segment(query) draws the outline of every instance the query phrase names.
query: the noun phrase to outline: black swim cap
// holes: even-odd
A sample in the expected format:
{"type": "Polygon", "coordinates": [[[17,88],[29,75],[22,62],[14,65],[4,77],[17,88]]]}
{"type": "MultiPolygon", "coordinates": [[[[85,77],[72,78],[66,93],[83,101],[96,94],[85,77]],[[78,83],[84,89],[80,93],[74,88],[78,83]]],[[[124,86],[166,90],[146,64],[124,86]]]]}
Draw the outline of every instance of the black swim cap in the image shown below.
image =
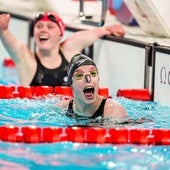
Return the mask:
{"type": "Polygon", "coordinates": [[[73,56],[69,64],[67,74],[68,72],[68,79],[67,84],[70,85],[72,84],[72,77],[75,70],[79,67],[85,65],[92,65],[96,67],[96,65],[93,60],[89,57],[83,54],[77,54],[73,56]]]}

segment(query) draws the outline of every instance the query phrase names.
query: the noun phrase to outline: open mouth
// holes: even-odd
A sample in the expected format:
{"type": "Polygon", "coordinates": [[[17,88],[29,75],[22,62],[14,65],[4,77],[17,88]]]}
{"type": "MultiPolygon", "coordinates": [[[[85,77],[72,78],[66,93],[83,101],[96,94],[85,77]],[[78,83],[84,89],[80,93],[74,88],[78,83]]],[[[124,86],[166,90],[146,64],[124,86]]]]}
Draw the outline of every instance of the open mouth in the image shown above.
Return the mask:
{"type": "Polygon", "coordinates": [[[86,87],[86,89],[85,87],[83,91],[84,93],[87,98],[92,98],[94,93],[94,89],[95,91],[94,87],[86,87]]]}
{"type": "Polygon", "coordinates": [[[48,40],[48,36],[43,35],[42,34],[39,38],[40,41],[44,41],[48,40]]]}

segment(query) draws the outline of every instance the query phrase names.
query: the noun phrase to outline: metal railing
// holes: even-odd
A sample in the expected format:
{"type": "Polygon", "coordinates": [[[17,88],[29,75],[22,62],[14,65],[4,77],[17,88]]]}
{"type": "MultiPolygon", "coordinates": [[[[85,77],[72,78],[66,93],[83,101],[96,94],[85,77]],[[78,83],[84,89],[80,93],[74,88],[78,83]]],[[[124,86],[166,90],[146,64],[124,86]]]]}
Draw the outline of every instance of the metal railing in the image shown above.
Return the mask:
{"type": "Polygon", "coordinates": [[[84,12],[84,2],[85,4],[84,0],[80,0],[79,3],[80,1],[79,8],[79,17],[80,21],[84,24],[96,26],[100,26],[104,25],[106,16],[107,8],[107,0],[101,0],[102,2],[102,6],[101,17],[99,21],[97,22],[92,20],[92,16],[86,16],[84,12]]]}

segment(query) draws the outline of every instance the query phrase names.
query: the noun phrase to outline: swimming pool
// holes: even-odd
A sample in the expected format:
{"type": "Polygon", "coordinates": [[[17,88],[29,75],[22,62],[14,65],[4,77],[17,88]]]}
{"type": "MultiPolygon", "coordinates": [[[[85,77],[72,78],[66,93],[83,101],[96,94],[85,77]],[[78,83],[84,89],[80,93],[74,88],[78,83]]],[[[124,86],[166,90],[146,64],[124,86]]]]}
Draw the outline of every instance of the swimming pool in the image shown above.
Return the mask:
{"type": "MultiPolygon", "coordinates": [[[[0,169],[39,169],[37,170],[46,169],[91,169],[109,169],[124,170],[128,169],[147,170],[170,169],[170,145],[157,145],[135,144],[114,144],[104,143],[106,144],[94,143],[70,142],[69,141],[34,143],[10,142],[0,141],[0,169]]],[[[55,103],[59,100],[61,100],[61,96],[49,95],[43,98],[31,99],[22,98],[0,99],[0,126],[29,126],[42,127],[55,126],[65,128],[69,125],[71,126],[85,122],[77,122],[74,120],[66,117],[60,108],[55,108],[55,103]]],[[[144,129],[170,129],[170,121],[169,113],[170,107],[159,103],[151,102],[135,101],[123,98],[114,98],[124,105],[128,111],[129,116],[135,119],[144,117],[152,121],[147,121],[142,124],[126,124],[128,125],[116,124],[113,120],[108,120],[104,123],[105,128],[116,127],[120,127],[144,129]]],[[[9,85],[17,85],[18,82],[15,68],[3,68],[3,72],[6,76],[2,78],[0,84],[9,85]],[[9,76],[12,72],[13,77],[9,76]]]]}
{"type": "MultiPolygon", "coordinates": [[[[1,141],[0,146],[1,151],[0,154],[0,164],[2,169],[23,169],[53,169],[57,168],[64,169],[117,169],[137,169],[141,170],[146,169],[150,170],[151,169],[168,169],[170,166],[170,146],[164,145],[149,145],[141,144],[143,145],[133,144],[107,144],[93,143],[89,144],[80,142],[71,142],[67,141],[59,142],[29,143],[7,142],[1,141]]],[[[9,125],[18,126],[29,126],[31,125],[41,127],[55,126],[64,128],[68,125],[76,125],[75,121],[66,118],[59,108],[54,107],[55,102],[59,99],[50,96],[50,98],[33,100],[27,99],[1,99],[0,102],[1,121],[0,119],[1,126],[9,125]]],[[[134,118],[146,116],[155,121],[152,122],[147,122],[143,124],[128,125],[132,128],[147,128],[151,129],[158,128],[165,128],[170,129],[168,112],[169,108],[168,106],[163,106],[157,103],[133,101],[121,98],[122,99],[117,99],[128,109],[128,113],[134,118]]],[[[108,127],[115,126],[110,120],[108,127]]]]}

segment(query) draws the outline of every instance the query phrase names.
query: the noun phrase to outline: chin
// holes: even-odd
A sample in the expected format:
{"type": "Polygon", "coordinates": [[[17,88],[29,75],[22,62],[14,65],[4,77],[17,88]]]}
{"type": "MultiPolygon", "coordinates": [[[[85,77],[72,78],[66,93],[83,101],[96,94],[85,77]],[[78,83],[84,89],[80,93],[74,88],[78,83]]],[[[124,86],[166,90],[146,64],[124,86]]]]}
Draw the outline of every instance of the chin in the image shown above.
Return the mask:
{"type": "Polygon", "coordinates": [[[96,100],[96,98],[95,97],[91,98],[86,98],[85,96],[84,102],[87,104],[93,104],[96,100]]]}

